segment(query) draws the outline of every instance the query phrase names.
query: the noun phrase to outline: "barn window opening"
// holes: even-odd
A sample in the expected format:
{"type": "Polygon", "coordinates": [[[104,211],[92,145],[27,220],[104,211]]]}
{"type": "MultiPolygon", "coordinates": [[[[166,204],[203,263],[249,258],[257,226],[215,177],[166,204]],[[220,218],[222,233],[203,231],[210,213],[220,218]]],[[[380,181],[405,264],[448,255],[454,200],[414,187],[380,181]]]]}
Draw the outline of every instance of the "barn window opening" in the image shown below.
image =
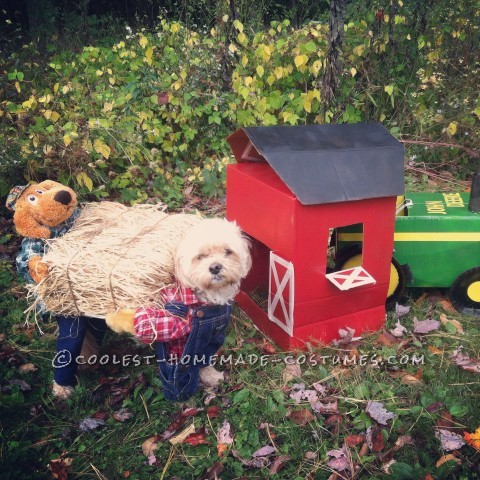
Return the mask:
{"type": "Polygon", "coordinates": [[[350,225],[333,228],[331,247],[329,247],[327,254],[327,272],[342,270],[363,265],[363,250],[364,230],[363,223],[358,223],[350,225]]]}

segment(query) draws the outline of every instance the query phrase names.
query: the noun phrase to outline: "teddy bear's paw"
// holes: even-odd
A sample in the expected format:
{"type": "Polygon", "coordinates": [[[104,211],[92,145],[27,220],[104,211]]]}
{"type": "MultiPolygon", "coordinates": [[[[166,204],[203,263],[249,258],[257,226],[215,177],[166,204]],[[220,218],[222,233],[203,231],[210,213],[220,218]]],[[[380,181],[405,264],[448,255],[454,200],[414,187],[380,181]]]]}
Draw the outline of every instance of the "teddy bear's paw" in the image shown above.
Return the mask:
{"type": "Polygon", "coordinates": [[[212,366],[208,366],[199,370],[199,381],[201,386],[210,388],[219,386],[220,384],[224,382],[225,378],[224,373],[217,370],[212,366]]]}
{"type": "Polygon", "coordinates": [[[48,265],[42,261],[42,257],[38,256],[34,256],[29,260],[28,265],[29,271],[32,278],[36,283],[38,283],[45,278],[48,274],[48,265]]]}
{"type": "Polygon", "coordinates": [[[54,381],[53,383],[52,390],[53,395],[58,399],[62,400],[66,400],[67,399],[73,394],[74,388],[70,386],[63,386],[58,384],[54,381]]]}

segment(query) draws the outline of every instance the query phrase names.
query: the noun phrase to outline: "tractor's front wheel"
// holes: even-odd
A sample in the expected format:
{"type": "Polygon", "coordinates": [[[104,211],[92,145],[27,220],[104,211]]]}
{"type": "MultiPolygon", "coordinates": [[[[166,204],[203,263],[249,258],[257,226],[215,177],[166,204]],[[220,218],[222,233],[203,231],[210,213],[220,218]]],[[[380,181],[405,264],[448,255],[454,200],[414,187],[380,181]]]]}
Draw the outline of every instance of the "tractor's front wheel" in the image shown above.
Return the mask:
{"type": "Polygon", "coordinates": [[[475,267],[468,270],[459,275],[452,285],[450,291],[450,297],[455,307],[459,312],[480,315],[480,267],[475,267]]]}

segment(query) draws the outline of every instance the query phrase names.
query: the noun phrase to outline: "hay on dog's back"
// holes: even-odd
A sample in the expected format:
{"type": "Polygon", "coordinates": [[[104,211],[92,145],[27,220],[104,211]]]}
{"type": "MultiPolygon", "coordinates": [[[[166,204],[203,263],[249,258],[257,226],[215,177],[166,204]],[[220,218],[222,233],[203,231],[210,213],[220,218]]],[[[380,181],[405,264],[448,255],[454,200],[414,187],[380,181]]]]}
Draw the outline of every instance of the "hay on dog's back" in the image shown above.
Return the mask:
{"type": "Polygon", "coordinates": [[[96,204],[88,204],[77,219],[73,228],[64,236],[48,241],[48,250],[43,260],[49,265],[49,275],[31,290],[38,296],[36,302],[42,301],[50,312],[55,314],[104,316],[107,312],[122,308],[133,308],[152,303],[160,305],[159,290],[174,281],[174,255],[178,243],[189,228],[203,220],[199,216],[183,214],[168,215],[155,206],[143,205],[128,207],[113,202],[103,202],[96,204]]]}

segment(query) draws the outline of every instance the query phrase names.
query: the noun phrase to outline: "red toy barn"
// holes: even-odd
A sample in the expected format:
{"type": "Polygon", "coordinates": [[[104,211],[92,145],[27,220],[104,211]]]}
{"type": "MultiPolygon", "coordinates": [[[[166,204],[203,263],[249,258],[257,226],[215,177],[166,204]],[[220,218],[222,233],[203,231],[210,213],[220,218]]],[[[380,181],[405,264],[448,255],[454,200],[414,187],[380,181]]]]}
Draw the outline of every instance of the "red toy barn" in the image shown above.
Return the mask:
{"type": "Polygon", "coordinates": [[[403,146],[379,124],[342,124],[344,125],[282,126],[242,128],[227,138],[238,163],[227,167],[227,218],[235,221],[253,240],[253,268],[243,284],[236,301],[263,333],[285,350],[305,347],[306,341],[328,343],[338,337],[339,328],[352,327],[357,333],[380,329],[385,319],[385,304],[390,275],[396,205],[396,197],[404,192],[403,146]],[[328,253],[335,227],[354,225],[363,235],[362,265],[332,274],[328,253]],[[254,300],[262,290],[266,293],[267,309],[254,300]]]}

